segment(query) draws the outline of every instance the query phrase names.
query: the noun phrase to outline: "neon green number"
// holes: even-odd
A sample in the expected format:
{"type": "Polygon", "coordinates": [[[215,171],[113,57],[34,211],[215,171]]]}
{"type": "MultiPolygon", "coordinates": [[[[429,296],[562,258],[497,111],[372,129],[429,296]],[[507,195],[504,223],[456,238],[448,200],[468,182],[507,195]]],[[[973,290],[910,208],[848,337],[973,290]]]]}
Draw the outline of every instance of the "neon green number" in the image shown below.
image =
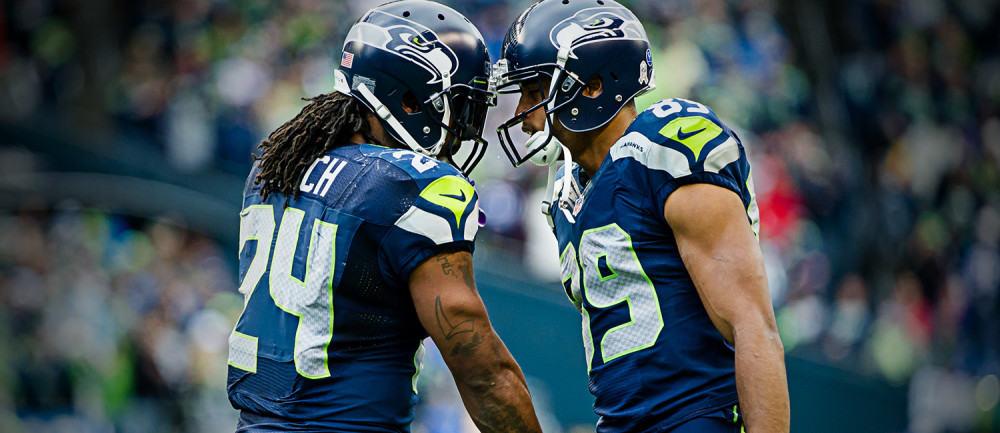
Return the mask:
{"type": "Polygon", "coordinates": [[[633,248],[630,236],[615,223],[603,227],[586,230],[581,237],[579,259],[583,272],[583,293],[591,307],[602,309],[612,307],[625,302],[629,309],[630,321],[612,328],[605,333],[599,345],[603,363],[654,345],[664,325],[658,300],[653,284],[645,273],[633,248]]]}
{"type": "MultiPolygon", "coordinates": [[[[293,353],[295,366],[300,375],[309,378],[329,377],[327,349],[332,338],[333,322],[332,287],[335,264],[335,240],[338,226],[318,219],[314,220],[303,281],[291,275],[300,230],[304,217],[304,211],[289,207],[284,210],[270,262],[269,293],[276,307],[299,318],[296,329],[293,353]]],[[[241,215],[241,251],[248,240],[255,239],[258,243],[257,250],[240,287],[240,292],[244,294],[246,305],[265,272],[275,227],[272,205],[256,205],[248,208],[241,215]]],[[[229,364],[247,371],[256,372],[258,338],[234,331],[230,338],[229,364]]]]}

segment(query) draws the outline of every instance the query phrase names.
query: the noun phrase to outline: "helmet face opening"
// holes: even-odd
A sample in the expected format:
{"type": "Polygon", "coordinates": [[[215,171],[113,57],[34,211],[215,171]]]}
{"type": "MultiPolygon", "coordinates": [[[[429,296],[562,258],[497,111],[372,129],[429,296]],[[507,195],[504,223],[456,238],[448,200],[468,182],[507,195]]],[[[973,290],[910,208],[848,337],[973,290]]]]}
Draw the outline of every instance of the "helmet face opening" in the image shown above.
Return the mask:
{"type": "MultiPolygon", "coordinates": [[[[444,91],[432,96],[423,102],[424,110],[444,111],[445,103],[450,109],[450,119],[445,119],[432,116],[432,120],[441,128],[447,132],[443,146],[438,156],[444,156],[446,160],[467,175],[472,171],[485,154],[487,143],[482,136],[485,126],[487,112],[490,107],[496,106],[496,97],[486,89],[462,84],[455,84],[444,91]],[[459,162],[454,159],[463,143],[468,141],[473,144],[470,152],[464,161],[459,162]]],[[[485,80],[475,79],[474,84],[486,84],[485,80]]]]}
{"type": "Polygon", "coordinates": [[[531,149],[515,146],[511,139],[509,129],[525,120],[528,114],[544,106],[548,128],[557,123],[571,133],[592,131],[607,125],[635,96],[652,87],[653,72],[648,39],[640,21],[630,11],[613,0],[603,0],[596,5],[589,2],[542,0],[529,7],[511,26],[507,33],[495,71],[502,93],[512,92],[511,85],[519,84],[543,74],[551,76],[552,81],[541,103],[512,117],[497,130],[502,146],[514,166],[520,165],[544,147],[533,144],[531,149]],[[601,92],[593,96],[581,97],[585,81],[598,76],[602,79],[601,92]]]}
{"type": "Polygon", "coordinates": [[[548,63],[505,73],[501,73],[497,80],[498,82],[497,92],[501,94],[508,94],[519,93],[522,86],[535,84],[542,97],[539,102],[525,110],[516,114],[498,127],[497,132],[501,146],[511,163],[516,167],[531,159],[534,155],[541,151],[551,140],[551,132],[553,128],[553,113],[572,101],[583,88],[583,83],[573,76],[566,73],[562,67],[554,63],[548,63]],[[532,112],[544,108],[546,127],[550,134],[546,140],[530,148],[516,145],[511,136],[510,130],[523,122],[532,112]],[[551,85],[553,77],[559,81],[561,76],[566,78],[559,87],[564,91],[551,91],[551,85]],[[545,85],[549,80],[549,86],[545,85]]]}
{"type": "Polygon", "coordinates": [[[482,139],[488,108],[496,106],[496,100],[494,95],[483,89],[479,89],[464,85],[454,85],[449,93],[449,100],[453,108],[452,117],[453,123],[452,127],[460,140],[467,140],[482,139]]]}

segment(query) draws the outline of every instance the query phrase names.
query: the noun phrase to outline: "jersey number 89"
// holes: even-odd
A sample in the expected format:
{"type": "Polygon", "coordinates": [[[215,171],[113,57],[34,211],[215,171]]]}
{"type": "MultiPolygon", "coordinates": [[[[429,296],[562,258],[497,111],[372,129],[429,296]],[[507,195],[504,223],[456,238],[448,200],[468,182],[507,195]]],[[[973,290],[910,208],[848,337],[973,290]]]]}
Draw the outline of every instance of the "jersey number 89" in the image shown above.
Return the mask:
{"type": "Polygon", "coordinates": [[[630,236],[615,223],[602,227],[586,230],[581,237],[578,258],[572,244],[567,246],[561,258],[563,281],[571,301],[580,309],[583,316],[583,336],[588,372],[591,368],[595,347],[589,309],[601,309],[610,308],[625,302],[628,306],[630,321],[611,327],[604,335],[600,343],[601,361],[605,363],[622,356],[653,346],[664,326],[660,308],[654,286],[645,273],[634,250],[630,236]],[[584,296],[589,306],[583,304],[584,296]],[[582,288],[580,270],[582,266],[582,288]]]}

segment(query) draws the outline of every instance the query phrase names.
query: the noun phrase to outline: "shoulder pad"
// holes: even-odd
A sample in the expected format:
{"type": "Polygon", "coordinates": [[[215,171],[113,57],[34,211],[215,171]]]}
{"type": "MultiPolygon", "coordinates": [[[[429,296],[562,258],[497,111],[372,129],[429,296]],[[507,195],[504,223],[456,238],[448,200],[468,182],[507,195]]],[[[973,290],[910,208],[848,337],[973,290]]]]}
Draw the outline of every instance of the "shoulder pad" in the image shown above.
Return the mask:
{"type": "Polygon", "coordinates": [[[360,147],[361,152],[366,156],[378,158],[389,162],[409,175],[418,185],[422,189],[439,178],[446,176],[452,176],[465,177],[454,167],[447,163],[438,161],[428,156],[409,150],[387,148],[373,145],[365,144],[360,147]]]}
{"type": "Polygon", "coordinates": [[[407,231],[419,234],[429,238],[438,244],[464,239],[472,240],[478,228],[478,197],[472,184],[455,168],[448,164],[409,150],[393,149],[370,145],[362,145],[361,152],[366,155],[387,161],[407,174],[414,182],[419,192],[413,205],[394,224],[407,231]]]}
{"type": "Polygon", "coordinates": [[[635,119],[624,136],[613,145],[611,151],[613,160],[632,158],[648,168],[666,171],[673,177],[680,177],[699,171],[717,172],[740,157],[740,144],[734,133],[719,120],[713,111],[700,103],[678,98],[672,98],[654,104],[635,119]]]}
{"type": "Polygon", "coordinates": [[[474,187],[459,171],[449,164],[409,150],[392,149],[366,145],[362,147],[362,152],[387,161],[406,172],[415,182],[420,191],[419,196],[429,202],[452,210],[459,219],[466,207],[473,199],[475,195],[474,187]]]}

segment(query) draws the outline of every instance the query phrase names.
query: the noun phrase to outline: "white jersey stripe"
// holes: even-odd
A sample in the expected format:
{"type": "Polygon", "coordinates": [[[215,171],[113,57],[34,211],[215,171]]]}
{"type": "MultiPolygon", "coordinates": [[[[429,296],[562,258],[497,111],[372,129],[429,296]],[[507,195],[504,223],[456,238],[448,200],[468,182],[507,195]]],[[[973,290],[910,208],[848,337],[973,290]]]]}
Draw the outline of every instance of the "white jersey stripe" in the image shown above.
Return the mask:
{"type": "Polygon", "coordinates": [[[729,137],[726,141],[712,149],[706,158],[704,164],[705,171],[717,173],[731,163],[737,161],[740,157],[740,149],[735,139],[729,137]]]}
{"type": "Polygon", "coordinates": [[[632,132],[619,139],[611,149],[612,159],[616,161],[623,158],[631,157],[648,168],[665,171],[675,178],[691,175],[689,158],[684,154],[672,148],[653,142],[640,132],[632,132]]]}
{"type": "Polygon", "coordinates": [[[430,239],[437,245],[448,243],[454,241],[451,229],[452,225],[444,218],[440,216],[421,209],[415,206],[411,206],[409,210],[405,213],[396,221],[395,225],[400,228],[412,233],[420,235],[430,239]]]}
{"type": "Polygon", "coordinates": [[[464,233],[465,240],[473,240],[475,237],[479,227],[479,215],[480,211],[478,203],[478,200],[477,200],[472,210],[469,214],[466,219],[464,233]]]}

